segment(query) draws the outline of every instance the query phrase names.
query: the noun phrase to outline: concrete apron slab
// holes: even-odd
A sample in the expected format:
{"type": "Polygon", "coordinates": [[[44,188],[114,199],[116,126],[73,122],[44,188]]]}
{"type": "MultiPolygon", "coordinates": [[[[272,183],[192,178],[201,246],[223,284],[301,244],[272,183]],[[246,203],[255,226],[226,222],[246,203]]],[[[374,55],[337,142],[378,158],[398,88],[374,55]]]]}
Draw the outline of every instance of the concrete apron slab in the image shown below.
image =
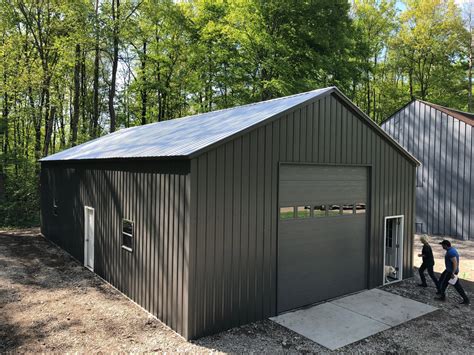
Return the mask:
{"type": "Polygon", "coordinates": [[[329,349],[334,350],[405,322],[436,310],[437,308],[378,289],[372,289],[311,307],[287,313],[271,318],[275,322],[292,330],[312,340],[329,349]]]}

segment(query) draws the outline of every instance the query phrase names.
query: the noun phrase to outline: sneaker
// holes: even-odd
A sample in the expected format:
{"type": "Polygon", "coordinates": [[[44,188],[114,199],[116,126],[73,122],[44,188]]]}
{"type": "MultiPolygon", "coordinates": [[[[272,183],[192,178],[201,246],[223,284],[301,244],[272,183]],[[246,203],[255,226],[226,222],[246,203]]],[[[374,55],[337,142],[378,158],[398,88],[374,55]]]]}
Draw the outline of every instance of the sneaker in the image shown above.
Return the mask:
{"type": "Polygon", "coordinates": [[[470,303],[470,301],[468,300],[464,300],[458,303],[461,305],[469,305],[470,303]]]}
{"type": "Polygon", "coordinates": [[[445,296],[443,296],[440,295],[433,298],[435,299],[433,300],[444,301],[446,300],[445,296]]]}
{"type": "Polygon", "coordinates": [[[423,287],[426,288],[427,286],[427,284],[418,284],[419,287],[423,287]]]}

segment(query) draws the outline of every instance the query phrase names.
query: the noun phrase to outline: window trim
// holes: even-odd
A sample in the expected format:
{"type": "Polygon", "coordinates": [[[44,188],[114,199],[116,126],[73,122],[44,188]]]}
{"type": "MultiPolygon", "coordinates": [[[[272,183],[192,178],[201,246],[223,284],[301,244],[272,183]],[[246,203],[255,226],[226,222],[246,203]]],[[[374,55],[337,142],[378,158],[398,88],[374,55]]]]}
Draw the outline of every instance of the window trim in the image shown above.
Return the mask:
{"type": "Polygon", "coordinates": [[[135,222],[131,220],[126,218],[122,218],[122,226],[121,230],[122,238],[121,248],[129,252],[133,252],[133,245],[135,230],[135,222]],[[131,223],[132,227],[132,232],[131,234],[124,231],[124,222],[128,222],[131,223]],[[123,242],[124,241],[123,239],[124,235],[132,239],[131,240],[132,247],[130,247],[126,246],[123,242]]]}

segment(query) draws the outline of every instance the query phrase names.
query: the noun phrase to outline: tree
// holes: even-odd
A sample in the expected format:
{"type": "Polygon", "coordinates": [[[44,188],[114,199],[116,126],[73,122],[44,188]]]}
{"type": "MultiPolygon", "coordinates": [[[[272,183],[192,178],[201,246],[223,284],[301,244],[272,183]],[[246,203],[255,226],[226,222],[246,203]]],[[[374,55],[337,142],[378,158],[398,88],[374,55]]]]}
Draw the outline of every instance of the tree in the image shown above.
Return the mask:
{"type": "Polygon", "coordinates": [[[465,41],[466,35],[459,9],[452,0],[447,1],[437,0],[407,0],[407,8],[401,15],[401,27],[399,32],[392,42],[394,48],[401,59],[400,64],[408,73],[410,84],[410,97],[418,96],[423,100],[429,98],[433,75],[436,70],[450,65],[464,55],[462,45],[465,41]]]}

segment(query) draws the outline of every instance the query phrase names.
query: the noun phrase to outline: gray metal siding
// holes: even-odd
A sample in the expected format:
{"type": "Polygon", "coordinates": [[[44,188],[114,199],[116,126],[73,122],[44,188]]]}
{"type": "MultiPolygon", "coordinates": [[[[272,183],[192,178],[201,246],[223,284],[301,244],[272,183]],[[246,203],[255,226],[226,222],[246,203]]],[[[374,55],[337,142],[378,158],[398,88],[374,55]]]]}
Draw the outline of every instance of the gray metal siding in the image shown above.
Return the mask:
{"type": "Polygon", "coordinates": [[[189,161],[172,161],[174,162],[71,163],[51,164],[43,163],[41,178],[42,233],[48,238],[79,260],[83,262],[84,205],[95,208],[95,272],[133,300],[182,335],[188,337],[189,225],[189,212],[190,192],[189,161]],[[131,253],[121,248],[122,243],[121,224],[124,217],[135,222],[134,248],[131,253]],[[59,199],[58,217],[52,214],[53,194],[59,199]]]}
{"type": "Polygon", "coordinates": [[[474,163],[473,137],[474,131],[472,126],[420,101],[414,101],[395,114],[382,124],[382,128],[418,159],[423,164],[418,168],[417,175],[416,217],[418,232],[439,235],[446,235],[461,239],[474,239],[474,163]]]}
{"type": "Polygon", "coordinates": [[[194,244],[190,249],[191,270],[190,283],[190,337],[197,337],[275,315],[276,311],[278,166],[280,162],[293,162],[322,164],[365,165],[371,166],[369,240],[369,264],[368,287],[382,285],[383,261],[383,239],[384,217],[391,215],[405,215],[404,274],[406,278],[412,275],[412,241],[414,218],[415,165],[381,134],[373,129],[337,97],[330,95],[309,102],[305,105],[193,159],[191,165],[191,185],[198,190],[191,199],[191,239],[194,244]],[[221,176],[225,177],[223,185],[215,184],[221,176]],[[232,250],[226,249],[231,244],[232,250]]]}

